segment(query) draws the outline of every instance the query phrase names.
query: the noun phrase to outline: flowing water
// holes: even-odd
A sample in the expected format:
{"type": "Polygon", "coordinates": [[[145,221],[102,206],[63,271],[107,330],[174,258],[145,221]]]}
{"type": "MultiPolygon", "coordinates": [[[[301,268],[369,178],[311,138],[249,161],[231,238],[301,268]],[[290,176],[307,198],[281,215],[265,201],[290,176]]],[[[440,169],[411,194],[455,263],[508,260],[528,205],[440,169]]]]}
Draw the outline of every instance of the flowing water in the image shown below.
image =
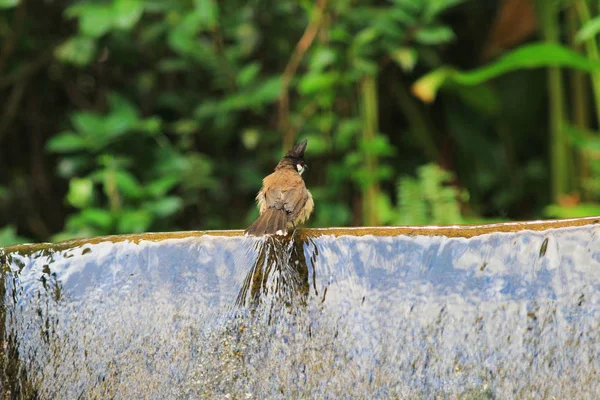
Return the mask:
{"type": "Polygon", "coordinates": [[[0,248],[0,398],[81,399],[293,398],[510,399],[599,399],[600,391],[600,226],[593,224],[575,227],[488,233],[469,238],[383,232],[385,236],[313,231],[288,239],[209,235],[155,239],[143,237],[101,238],[89,242],[0,248]]]}

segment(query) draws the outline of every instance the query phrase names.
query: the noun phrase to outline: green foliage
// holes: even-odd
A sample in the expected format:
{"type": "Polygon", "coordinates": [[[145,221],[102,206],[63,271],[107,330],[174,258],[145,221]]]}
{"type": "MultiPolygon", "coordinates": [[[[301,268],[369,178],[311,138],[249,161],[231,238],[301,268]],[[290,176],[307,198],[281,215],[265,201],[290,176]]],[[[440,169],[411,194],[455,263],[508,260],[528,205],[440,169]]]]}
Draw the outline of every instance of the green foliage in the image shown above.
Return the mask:
{"type": "Polygon", "coordinates": [[[475,70],[467,72],[460,71],[453,68],[444,66],[431,72],[417,81],[413,89],[418,96],[427,101],[433,101],[438,91],[443,85],[452,83],[460,85],[478,85],[503,74],[516,70],[549,66],[562,66],[590,72],[600,71],[600,62],[593,61],[566,47],[551,43],[533,43],[519,48],[502,57],[498,61],[475,70]]]}
{"type": "Polygon", "coordinates": [[[26,238],[22,237],[17,234],[14,226],[10,225],[4,227],[0,227],[0,247],[10,246],[8,245],[26,243],[30,241],[26,238]]]}
{"type": "MultiPolygon", "coordinates": [[[[575,163],[564,170],[585,196],[578,214],[594,212],[599,199],[596,125],[589,123],[563,143],[548,135],[546,74],[542,68],[550,66],[580,71],[593,77],[594,96],[600,96],[600,59],[594,49],[598,26],[595,5],[588,1],[577,2],[580,17],[572,32],[557,32],[586,44],[584,54],[561,43],[538,42],[522,45],[481,66],[480,55],[500,4],[459,0],[335,0],[320,9],[321,2],[212,0],[177,2],[130,0],[43,2],[33,7],[14,0],[0,0],[0,93],[6,101],[0,117],[0,171],[0,225],[11,243],[18,233],[37,240],[156,230],[244,228],[258,213],[252,201],[263,177],[271,171],[289,142],[308,137],[308,173],[304,176],[317,204],[310,225],[329,226],[372,223],[397,224],[453,224],[491,217],[534,218],[547,214],[562,216],[574,211],[557,204],[548,209],[553,158],[548,149],[569,146],[580,154],[588,171],[576,179],[575,163]],[[433,100],[443,86],[435,105],[424,105],[410,93],[410,87],[421,99],[433,100]],[[438,163],[452,168],[452,174],[437,167],[438,163]]],[[[539,1],[539,12],[551,6],[539,1]]],[[[568,1],[560,12],[574,6],[568,1]]]]}
{"type": "Polygon", "coordinates": [[[460,204],[468,200],[468,195],[466,191],[459,189],[453,185],[455,179],[452,173],[444,170],[435,164],[427,164],[418,168],[416,178],[410,177],[400,177],[397,188],[398,206],[391,209],[384,199],[379,206],[385,211],[385,222],[395,225],[408,225],[413,226],[429,224],[444,225],[461,224],[465,222],[460,210],[460,204]]]}

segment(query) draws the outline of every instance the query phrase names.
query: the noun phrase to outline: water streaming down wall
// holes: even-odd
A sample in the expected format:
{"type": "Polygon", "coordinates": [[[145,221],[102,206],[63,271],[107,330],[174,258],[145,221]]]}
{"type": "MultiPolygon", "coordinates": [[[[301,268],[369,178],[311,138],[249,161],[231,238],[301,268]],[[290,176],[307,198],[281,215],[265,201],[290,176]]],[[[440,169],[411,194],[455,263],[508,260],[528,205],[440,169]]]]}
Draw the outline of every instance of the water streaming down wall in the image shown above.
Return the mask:
{"type": "Polygon", "coordinates": [[[304,230],[292,240],[194,234],[116,237],[51,245],[19,246],[0,250],[0,398],[74,399],[79,398],[434,398],[550,398],[597,399],[600,395],[600,228],[593,219],[570,224],[518,226],[511,228],[478,230],[304,230]]]}

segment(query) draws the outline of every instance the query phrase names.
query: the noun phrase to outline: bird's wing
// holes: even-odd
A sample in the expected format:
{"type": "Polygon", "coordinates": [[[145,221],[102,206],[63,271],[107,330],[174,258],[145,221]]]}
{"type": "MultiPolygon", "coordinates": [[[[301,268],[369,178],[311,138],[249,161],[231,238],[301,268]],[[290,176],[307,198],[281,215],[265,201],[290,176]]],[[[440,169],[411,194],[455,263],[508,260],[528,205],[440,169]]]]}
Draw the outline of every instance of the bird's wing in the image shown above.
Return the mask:
{"type": "Polygon", "coordinates": [[[264,187],[265,202],[267,207],[273,207],[277,209],[284,209],[290,218],[295,217],[306,203],[307,199],[306,188],[304,182],[300,176],[293,171],[279,171],[265,178],[264,187]]]}

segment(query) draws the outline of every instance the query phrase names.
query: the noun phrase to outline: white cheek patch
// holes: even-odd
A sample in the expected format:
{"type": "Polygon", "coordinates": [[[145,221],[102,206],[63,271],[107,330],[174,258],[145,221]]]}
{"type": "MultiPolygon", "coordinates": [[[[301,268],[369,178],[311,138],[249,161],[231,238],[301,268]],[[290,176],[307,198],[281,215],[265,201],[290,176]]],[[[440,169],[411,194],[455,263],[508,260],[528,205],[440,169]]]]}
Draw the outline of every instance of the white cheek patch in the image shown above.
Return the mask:
{"type": "Polygon", "coordinates": [[[298,170],[299,174],[303,174],[302,173],[304,169],[301,164],[297,164],[296,166],[297,168],[297,172],[298,170]]]}

